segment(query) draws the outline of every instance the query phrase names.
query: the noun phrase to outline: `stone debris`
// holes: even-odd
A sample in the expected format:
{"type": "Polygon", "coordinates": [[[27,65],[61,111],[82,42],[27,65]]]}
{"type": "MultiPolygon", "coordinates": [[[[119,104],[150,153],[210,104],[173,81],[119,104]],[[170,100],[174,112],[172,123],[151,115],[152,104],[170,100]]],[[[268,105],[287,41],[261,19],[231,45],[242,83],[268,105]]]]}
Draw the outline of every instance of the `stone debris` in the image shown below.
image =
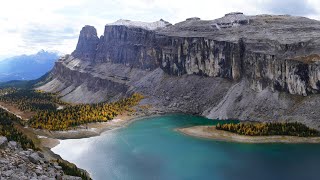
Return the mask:
{"type": "Polygon", "coordinates": [[[6,137],[0,136],[0,148],[2,148],[6,146],[8,141],[6,137]]]}
{"type": "Polygon", "coordinates": [[[81,177],[76,177],[65,175],[63,171],[61,166],[56,163],[49,162],[49,161],[41,152],[37,152],[31,149],[25,150],[21,148],[20,144],[14,141],[8,141],[6,137],[0,136],[0,180],[56,180],[54,179],[63,180],[81,180],[81,177]]]}

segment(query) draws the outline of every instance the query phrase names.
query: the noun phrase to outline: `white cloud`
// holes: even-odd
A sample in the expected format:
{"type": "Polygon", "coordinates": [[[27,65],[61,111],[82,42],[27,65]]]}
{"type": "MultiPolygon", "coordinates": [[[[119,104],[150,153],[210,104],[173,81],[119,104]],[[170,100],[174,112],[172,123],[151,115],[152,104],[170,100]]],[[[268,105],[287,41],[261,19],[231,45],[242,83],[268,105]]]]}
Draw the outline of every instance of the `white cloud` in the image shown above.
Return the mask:
{"type": "Polygon", "coordinates": [[[2,3],[0,7],[0,37],[1,41],[0,48],[0,57],[15,55],[25,53],[27,54],[34,53],[41,49],[52,50],[57,50],[63,53],[71,53],[75,47],[80,29],[86,24],[95,26],[98,30],[98,34],[102,34],[104,29],[104,25],[120,19],[128,19],[144,21],[155,21],[162,18],[172,23],[180,22],[189,17],[196,16],[205,19],[214,19],[220,17],[229,12],[236,11],[240,11],[249,15],[267,13],[289,13],[297,15],[305,15],[314,19],[320,19],[320,4],[319,0],[284,0],[280,2],[279,0],[227,0],[223,1],[209,0],[119,0],[30,0],[26,1],[18,0],[11,0],[2,3]]]}

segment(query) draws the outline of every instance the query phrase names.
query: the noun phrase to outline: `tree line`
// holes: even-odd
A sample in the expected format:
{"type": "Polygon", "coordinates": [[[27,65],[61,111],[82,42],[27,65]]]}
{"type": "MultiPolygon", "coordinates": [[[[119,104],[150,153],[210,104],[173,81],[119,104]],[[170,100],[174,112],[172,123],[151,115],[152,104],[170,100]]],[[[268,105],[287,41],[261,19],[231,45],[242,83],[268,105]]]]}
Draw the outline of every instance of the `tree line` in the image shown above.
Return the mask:
{"type": "Polygon", "coordinates": [[[63,109],[59,110],[53,109],[55,110],[48,110],[40,111],[30,119],[28,123],[30,127],[39,129],[56,130],[68,130],[74,127],[79,125],[84,124],[95,122],[100,122],[107,121],[112,119],[116,116],[126,111],[133,112],[132,107],[138,104],[143,97],[143,95],[135,93],[130,97],[122,99],[116,102],[110,103],[101,103],[89,105],[90,104],[83,104],[68,106],[63,109]]]}
{"type": "Polygon", "coordinates": [[[57,95],[52,93],[47,93],[39,90],[25,89],[6,88],[0,90],[0,101],[3,102],[10,104],[16,107],[22,111],[33,111],[52,110],[56,109],[58,104],[61,105],[66,104],[60,100],[59,99],[57,95]]]}
{"type": "Polygon", "coordinates": [[[307,137],[311,137],[320,136],[320,134],[318,130],[312,129],[301,123],[295,122],[269,122],[267,123],[241,123],[235,124],[231,123],[223,124],[218,123],[216,126],[216,129],[221,130],[223,130],[235,133],[242,135],[257,136],[283,135],[292,136],[307,137]]]}
{"type": "Polygon", "coordinates": [[[16,127],[14,123],[20,123],[20,119],[18,118],[14,115],[1,108],[0,109],[0,134],[1,136],[5,136],[7,137],[9,141],[15,141],[20,143],[23,149],[29,149],[27,148],[36,149],[33,141],[30,139],[19,130],[16,127]]]}

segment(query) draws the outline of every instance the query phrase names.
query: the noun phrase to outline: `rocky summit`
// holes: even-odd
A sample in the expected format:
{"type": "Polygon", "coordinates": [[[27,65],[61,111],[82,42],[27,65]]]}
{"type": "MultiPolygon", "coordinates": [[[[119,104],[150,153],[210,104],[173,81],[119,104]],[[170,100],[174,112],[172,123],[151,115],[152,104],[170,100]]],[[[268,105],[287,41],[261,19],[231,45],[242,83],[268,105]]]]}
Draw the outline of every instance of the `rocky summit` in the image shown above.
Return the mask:
{"type": "Polygon", "coordinates": [[[91,26],[86,26],[81,30],[78,43],[74,52],[59,59],[44,85],[38,88],[50,92],[58,92],[64,101],[76,103],[95,103],[105,101],[113,101],[135,92],[143,93],[146,98],[140,103],[151,105],[154,112],[183,112],[202,115],[210,118],[221,119],[228,119],[233,118],[243,120],[270,121],[296,121],[301,122],[320,130],[320,113],[317,109],[320,105],[320,22],[309,18],[284,15],[267,15],[247,16],[240,12],[226,14],[223,18],[212,20],[202,20],[196,17],[189,18],[182,22],[173,25],[163,20],[153,23],[146,23],[121,20],[105,26],[104,34],[98,38],[96,29],[91,26]]]}

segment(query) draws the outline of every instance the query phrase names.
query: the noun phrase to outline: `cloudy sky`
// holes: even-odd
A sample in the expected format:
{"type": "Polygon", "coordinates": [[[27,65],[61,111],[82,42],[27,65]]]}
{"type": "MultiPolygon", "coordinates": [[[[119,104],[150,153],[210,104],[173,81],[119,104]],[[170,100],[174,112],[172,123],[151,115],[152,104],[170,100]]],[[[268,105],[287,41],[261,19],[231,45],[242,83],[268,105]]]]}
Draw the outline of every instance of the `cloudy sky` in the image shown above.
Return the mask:
{"type": "Polygon", "coordinates": [[[104,25],[115,21],[119,19],[127,19],[145,21],[149,22],[158,20],[162,18],[172,23],[176,23],[190,17],[198,16],[202,19],[213,19],[218,18],[229,12],[240,11],[248,15],[261,14],[287,14],[305,16],[320,20],[320,0],[218,0],[9,0],[11,1],[2,2],[0,8],[0,37],[1,41],[0,48],[0,60],[6,57],[22,54],[29,54],[34,53],[42,49],[54,51],[58,51],[62,53],[71,53],[76,45],[79,32],[84,25],[92,25],[96,27],[100,36],[103,33],[104,25]]]}

